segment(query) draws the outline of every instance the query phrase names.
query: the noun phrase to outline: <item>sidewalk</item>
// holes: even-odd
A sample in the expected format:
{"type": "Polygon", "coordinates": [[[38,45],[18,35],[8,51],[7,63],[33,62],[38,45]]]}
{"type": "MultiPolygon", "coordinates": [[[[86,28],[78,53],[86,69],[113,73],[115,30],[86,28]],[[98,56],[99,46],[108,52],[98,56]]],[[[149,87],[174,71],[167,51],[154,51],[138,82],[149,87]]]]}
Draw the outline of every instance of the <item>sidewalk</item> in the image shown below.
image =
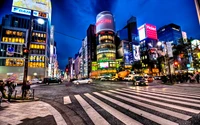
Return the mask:
{"type": "Polygon", "coordinates": [[[47,103],[40,101],[32,101],[34,102],[30,102],[14,103],[2,102],[0,109],[0,125],[17,125],[15,124],[22,125],[67,125],[65,121],[59,112],[50,105],[47,103]]]}

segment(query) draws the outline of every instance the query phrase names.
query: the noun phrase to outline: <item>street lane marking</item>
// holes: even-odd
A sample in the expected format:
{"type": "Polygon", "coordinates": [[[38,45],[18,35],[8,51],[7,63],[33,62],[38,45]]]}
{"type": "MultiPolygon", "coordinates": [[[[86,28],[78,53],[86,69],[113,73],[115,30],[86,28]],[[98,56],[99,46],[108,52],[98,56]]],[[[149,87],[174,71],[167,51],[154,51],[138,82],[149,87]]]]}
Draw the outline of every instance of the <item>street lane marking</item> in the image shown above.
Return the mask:
{"type": "Polygon", "coordinates": [[[134,92],[134,94],[139,95],[146,97],[153,98],[153,99],[157,99],[165,101],[174,102],[180,104],[188,105],[189,106],[200,107],[200,104],[196,104],[182,101],[180,101],[172,99],[163,98],[150,95],[145,95],[141,93],[137,90],[136,91],[132,89],[133,90],[128,89],[124,89],[122,90],[126,90],[134,92]]]}
{"type": "Polygon", "coordinates": [[[163,118],[150,113],[144,111],[133,107],[131,106],[116,100],[101,94],[97,92],[95,92],[93,93],[115,104],[128,110],[134,113],[146,118],[155,122],[159,124],[166,125],[178,125],[178,123],[173,122],[169,120],[163,118]]]}
{"type": "MultiPolygon", "coordinates": [[[[119,92],[116,92],[112,91],[113,93],[112,93],[104,91],[102,91],[102,92],[116,97],[129,102],[136,104],[140,106],[144,106],[143,107],[151,109],[165,114],[175,117],[180,119],[187,120],[191,118],[193,116],[190,116],[179,113],[165,109],[161,108],[151,105],[147,104],[137,101],[134,100],[129,98],[124,97],[119,95],[115,95],[116,94],[119,92]],[[114,93],[116,93],[114,94],[112,94],[114,93]]],[[[121,93],[123,95],[127,95],[122,93],[121,93]]]]}
{"type": "Polygon", "coordinates": [[[64,96],[63,98],[64,104],[70,104],[71,102],[71,100],[69,96],[64,96]]]}
{"type": "Polygon", "coordinates": [[[95,125],[110,125],[96,110],[92,107],[79,95],[75,95],[75,97],[78,101],[87,114],[93,122],[95,125]]]}
{"type": "MultiPolygon", "coordinates": [[[[143,97],[139,97],[134,95],[129,95],[127,94],[126,96],[130,97],[144,101],[147,101],[148,102],[157,104],[172,108],[173,108],[185,111],[197,114],[200,113],[200,110],[198,110],[194,109],[181,106],[173,105],[175,104],[170,104],[162,102],[149,99],[143,97]]],[[[130,93],[128,94],[132,94],[134,93],[130,92],[124,90],[116,89],[117,90],[123,92],[130,93]]],[[[110,90],[108,91],[112,91],[114,90],[110,90]]]]}
{"type": "MultiPolygon", "coordinates": [[[[162,94],[166,94],[175,96],[186,97],[191,98],[200,99],[200,97],[196,97],[199,95],[194,95],[182,93],[175,92],[173,91],[169,92],[168,90],[166,93],[166,90],[162,90],[158,89],[157,90],[153,89],[141,89],[143,88],[139,89],[141,91],[150,92],[162,94]]],[[[136,91],[136,89],[132,87],[128,87],[131,89],[135,89],[136,91]]]]}
{"type": "Polygon", "coordinates": [[[185,101],[190,101],[200,103],[200,100],[191,99],[179,97],[172,96],[168,95],[164,95],[153,93],[140,90],[128,89],[122,89],[125,90],[133,90],[138,92],[138,90],[140,94],[141,93],[152,95],[163,97],[169,97],[167,98],[177,99],[185,101]]]}
{"type": "Polygon", "coordinates": [[[111,114],[122,122],[127,125],[142,125],[141,123],[124,114],[113,108],[100,100],[96,98],[88,93],[84,94],[86,96],[91,100],[101,107],[102,108],[111,114]]]}

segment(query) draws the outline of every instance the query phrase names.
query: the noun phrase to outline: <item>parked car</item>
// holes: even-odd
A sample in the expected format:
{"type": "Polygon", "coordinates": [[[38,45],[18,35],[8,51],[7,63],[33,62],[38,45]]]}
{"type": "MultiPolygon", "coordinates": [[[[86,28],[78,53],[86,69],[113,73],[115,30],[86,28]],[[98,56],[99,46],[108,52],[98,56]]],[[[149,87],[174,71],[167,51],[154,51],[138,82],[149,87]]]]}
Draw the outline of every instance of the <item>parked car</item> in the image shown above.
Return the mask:
{"type": "Polygon", "coordinates": [[[133,84],[135,85],[144,86],[148,85],[148,80],[145,78],[141,76],[136,76],[135,78],[134,76],[133,84]]]}
{"type": "Polygon", "coordinates": [[[73,83],[77,85],[82,84],[89,84],[93,82],[93,80],[89,78],[87,79],[88,78],[84,79],[74,80],[73,83]]]}
{"type": "Polygon", "coordinates": [[[43,83],[48,84],[53,83],[57,83],[61,84],[62,82],[63,81],[59,78],[44,78],[42,82],[43,83]]]}
{"type": "Polygon", "coordinates": [[[35,83],[39,84],[37,83],[42,83],[42,80],[38,79],[32,79],[31,81],[30,79],[30,84],[37,84],[35,83]]]}

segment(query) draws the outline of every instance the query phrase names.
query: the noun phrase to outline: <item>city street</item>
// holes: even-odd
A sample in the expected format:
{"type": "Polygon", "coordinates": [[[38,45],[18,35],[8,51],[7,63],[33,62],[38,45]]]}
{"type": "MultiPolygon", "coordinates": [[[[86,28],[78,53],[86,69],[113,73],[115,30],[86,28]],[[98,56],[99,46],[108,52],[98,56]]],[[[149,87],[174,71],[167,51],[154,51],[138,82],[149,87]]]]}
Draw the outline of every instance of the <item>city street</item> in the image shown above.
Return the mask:
{"type": "Polygon", "coordinates": [[[40,98],[40,100],[48,103],[60,112],[67,124],[85,124],[89,125],[98,124],[104,125],[105,124],[129,124],[133,125],[140,124],[152,125],[156,124],[169,125],[174,125],[178,124],[185,125],[196,125],[200,124],[200,84],[178,84],[170,86],[168,85],[152,84],[149,86],[139,87],[132,86],[132,82],[97,82],[90,84],[85,84],[76,86],[71,83],[53,84],[47,85],[41,84],[32,86],[35,90],[35,96],[40,98]]]}

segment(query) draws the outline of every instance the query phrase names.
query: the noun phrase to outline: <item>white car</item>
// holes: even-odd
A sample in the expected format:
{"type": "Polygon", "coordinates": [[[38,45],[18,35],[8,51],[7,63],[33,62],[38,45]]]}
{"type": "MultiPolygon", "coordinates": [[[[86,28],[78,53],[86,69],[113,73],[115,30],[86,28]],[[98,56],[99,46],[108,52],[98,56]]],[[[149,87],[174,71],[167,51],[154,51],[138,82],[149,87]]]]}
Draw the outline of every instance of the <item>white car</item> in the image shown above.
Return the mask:
{"type": "Polygon", "coordinates": [[[30,79],[30,84],[42,83],[42,80],[36,79],[32,79],[31,81],[30,79]]]}
{"type": "Polygon", "coordinates": [[[93,80],[89,78],[88,79],[84,79],[74,80],[73,83],[78,85],[81,84],[87,84],[85,83],[89,84],[93,82],[93,80]]]}

